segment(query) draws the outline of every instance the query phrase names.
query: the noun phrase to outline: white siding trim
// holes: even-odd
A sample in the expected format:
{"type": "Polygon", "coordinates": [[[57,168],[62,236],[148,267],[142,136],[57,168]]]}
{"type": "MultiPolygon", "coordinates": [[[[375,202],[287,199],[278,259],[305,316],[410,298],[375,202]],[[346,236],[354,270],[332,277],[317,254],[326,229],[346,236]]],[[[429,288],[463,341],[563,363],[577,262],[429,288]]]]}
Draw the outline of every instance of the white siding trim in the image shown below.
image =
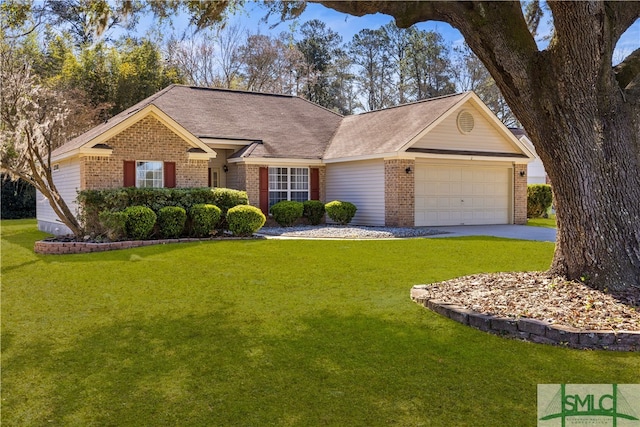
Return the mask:
{"type": "MultiPolygon", "coordinates": [[[[58,169],[53,171],[53,177],[55,185],[72,212],[77,215],[77,202],[76,204],[77,193],[80,188],[80,162],[76,160],[68,162],[60,162],[58,169]]],[[[36,214],[39,230],[58,235],[69,234],[70,230],[63,224],[51,207],[47,198],[43,196],[41,192],[36,192],[36,214]]]]}
{"type": "Polygon", "coordinates": [[[372,161],[338,163],[327,165],[326,178],[326,201],[340,200],[354,203],[358,209],[352,223],[356,225],[385,226],[385,185],[384,164],[383,160],[372,161]]]}

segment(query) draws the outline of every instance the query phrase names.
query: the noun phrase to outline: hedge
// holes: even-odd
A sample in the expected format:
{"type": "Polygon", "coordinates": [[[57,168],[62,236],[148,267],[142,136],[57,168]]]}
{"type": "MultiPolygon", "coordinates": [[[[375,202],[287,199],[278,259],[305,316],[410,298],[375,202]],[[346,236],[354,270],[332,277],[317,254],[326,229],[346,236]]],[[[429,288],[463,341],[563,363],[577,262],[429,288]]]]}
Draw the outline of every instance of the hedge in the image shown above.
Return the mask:
{"type": "Polygon", "coordinates": [[[549,209],[551,208],[553,201],[552,189],[550,185],[544,184],[530,184],[527,188],[527,218],[543,217],[547,217],[549,209]]]}
{"type": "Polygon", "coordinates": [[[236,236],[250,236],[259,230],[266,223],[266,218],[260,209],[249,205],[238,205],[228,210],[227,215],[227,219],[229,230],[236,236]]]}
{"type": "Polygon", "coordinates": [[[180,236],[184,230],[187,217],[185,209],[181,207],[173,206],[167,206],[159,210],[157,217],[157,222],[159,233],[163,238],[176,238],[180,236]]]}
{"type": "Polygon", "coordinates": [[[351,222],[358,208],[353,204],[349,202],[339,201],[336,200],[328,203],[324,206],[327,214],[331,220],[340,224],[341,225],[345,225],[351,222]]]}
{"type": "Polygon", "coordinates": [[[274,220],[282,227],[291,227],[296,221],[302,217],[303,213],[303,203],[295,201],[281,201],[276,203],[271,207],[270,212],[274,220]]]}
{"type": "Polygon", "coordinates": [[[143,240],[148,238],[153,230],[156,222],[157,216],[153,210],[144,206],[132,206],[123,210],[126,215],[126,233],[127,237],[136,240],[143,240]]]}
{"type": "Polygon", "coordinates": [[[303,217],[307,218],[307,219],[311,225],[316,225],[320,224],[325,213],[325,207],[324,203],[318,200],[310,200],[303,202],[303,217]]]}
{"type": "Polygon", "coordinates": [[[78,193],[77,201],[80,208],[80,219],[88,233],[101,233],[99,214],[106,211],[121,211],[130,206],[144,206],[149,208],[157,214],[162,208],[169,206],[181,207],[188,212],[195,204],[212,204],[218,206],[224,212],[235,205],[248,204],[247,192],[229,189],[193,188],[143,188],[128,187],[123,188],[100,190],[83,190],[78,193]]]}
{"type": "Polygon", "coordinates": [[[189,212],[189,218],[191,225],[191,234],[196,237],[208,237],[216,227],[221,217],[221,209],[215,205],[209,204],[197,204],[192,207],[189,212]]]}

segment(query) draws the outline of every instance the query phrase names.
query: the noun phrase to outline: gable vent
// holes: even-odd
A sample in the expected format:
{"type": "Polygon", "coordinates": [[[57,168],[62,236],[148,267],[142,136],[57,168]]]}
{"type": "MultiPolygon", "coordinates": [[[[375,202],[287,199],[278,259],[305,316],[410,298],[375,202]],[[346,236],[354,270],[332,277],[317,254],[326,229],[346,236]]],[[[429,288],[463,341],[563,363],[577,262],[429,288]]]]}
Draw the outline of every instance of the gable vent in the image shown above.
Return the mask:
{"type": "Polygon", "coordinates": [[[464,134],[468,134],[473,130],[474,126],[474,118],[472,114],[467,110],[463,110],[458,114],[457,119],[457,125],[460,132],[464,134]]]}

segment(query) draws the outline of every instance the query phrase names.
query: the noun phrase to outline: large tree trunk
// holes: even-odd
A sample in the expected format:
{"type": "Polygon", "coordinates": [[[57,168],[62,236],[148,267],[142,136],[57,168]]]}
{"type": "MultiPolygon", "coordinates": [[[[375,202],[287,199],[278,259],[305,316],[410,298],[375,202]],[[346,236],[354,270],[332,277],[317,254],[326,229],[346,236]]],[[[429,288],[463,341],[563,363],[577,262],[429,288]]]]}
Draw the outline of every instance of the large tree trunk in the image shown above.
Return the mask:
{"type": "Polygon", "coordinates": [[[617,80],[611,64],[614,46],[621,34],[640,16],[640,2],[548,2],[554,17],[555,34],[547,50],[539,51],[523,16],[520,2],[333,2],[319,0],[329,7],[356,15],[378,12],[394,15],[399,26],[407,27],[417,22],[435,20],[446,21],[461,31],[470,47],[488,69],[512,110],[526,130],[543,162],[553,184],[558,223],[556,250],[550,271],[601,289],[623,289],[631,286],[640,287],[640,97],[631,90],[633,85],[640,86],[638,73],[617,80]]]}

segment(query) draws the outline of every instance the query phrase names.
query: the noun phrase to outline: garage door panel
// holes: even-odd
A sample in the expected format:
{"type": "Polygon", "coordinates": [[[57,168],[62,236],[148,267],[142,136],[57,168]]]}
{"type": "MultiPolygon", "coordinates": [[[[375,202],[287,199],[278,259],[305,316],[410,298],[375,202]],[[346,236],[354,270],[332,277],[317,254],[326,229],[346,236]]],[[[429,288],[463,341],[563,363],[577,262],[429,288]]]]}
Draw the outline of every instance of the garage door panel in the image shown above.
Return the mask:
{"type": "Polygon", "coordinates": [[[415,177],[415,218],[417,226],[441,225],[478,224],[500,224],[509,223],[510,219],[511,193],[511,169],[507,167],[449,166],[422,163],[417,163],[415,177]]]}

